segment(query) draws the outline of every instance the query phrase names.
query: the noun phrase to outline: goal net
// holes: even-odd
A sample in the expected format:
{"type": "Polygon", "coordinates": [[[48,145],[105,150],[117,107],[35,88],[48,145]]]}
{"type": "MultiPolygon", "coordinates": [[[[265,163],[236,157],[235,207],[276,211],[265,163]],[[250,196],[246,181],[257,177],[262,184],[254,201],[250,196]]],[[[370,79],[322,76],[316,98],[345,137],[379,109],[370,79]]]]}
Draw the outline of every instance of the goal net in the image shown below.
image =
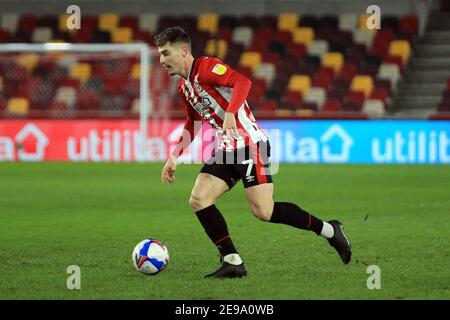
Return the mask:
{"type": "MultiPolygon", "coordinates": [[[[47,43],[45,44],[0,44],[0,110],[2,118],[77,119],[139,119],[139,125],[141,152],[144,153],[149,137],[153,135],[161,135],[169,117],[169,110],[172,106],[172,98],[176,89],[174,82],[162,68],[157,68],[158,52],[142,43],[126,44],[87,44],[47,43]]],[[[138,160],[146,157],[137,157],[138,160]]]]}

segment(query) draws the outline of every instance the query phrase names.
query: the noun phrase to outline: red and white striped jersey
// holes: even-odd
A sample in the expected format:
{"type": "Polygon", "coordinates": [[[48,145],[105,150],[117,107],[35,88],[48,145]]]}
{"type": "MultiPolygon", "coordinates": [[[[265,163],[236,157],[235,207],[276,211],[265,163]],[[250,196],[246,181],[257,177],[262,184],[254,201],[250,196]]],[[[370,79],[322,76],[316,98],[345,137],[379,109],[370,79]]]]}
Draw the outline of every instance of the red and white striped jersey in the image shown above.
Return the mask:
{"type": "MultiPolygon", "coordinates": [[[[187,119],[184,130],[188,130],[193,141],[194,137],[194,121],[205,120],[216,130],[216,135],[219,140],[220,144],[219,148],[228,151],[254,144],[260,141],[267,141],[268,138],[258,125],[247,103],[246,98],[251,86],[251,81],[246,77],[234,70],[217,58],[203,56],[194,60],[188,80],[181,78],[178,84],[178,93],[184,101],[187,112],[187,119]],[[237,126],[241,135],[240,139],[234,139],[230,140],[224,133],[222,128],[225,112],[234,112],[237,126]]],[[[181,148],[176,148],[176,155],[182,154],[182,149],[188,147],[185,145],[181,148]]]]}

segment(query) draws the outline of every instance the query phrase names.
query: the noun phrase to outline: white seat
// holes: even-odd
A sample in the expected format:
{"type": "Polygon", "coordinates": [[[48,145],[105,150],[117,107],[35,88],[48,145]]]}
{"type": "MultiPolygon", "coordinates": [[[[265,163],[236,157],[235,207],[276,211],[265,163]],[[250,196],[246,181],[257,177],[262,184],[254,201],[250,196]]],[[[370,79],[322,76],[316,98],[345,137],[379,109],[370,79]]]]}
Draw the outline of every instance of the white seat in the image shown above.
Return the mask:
{"type": "Polygon", "coordinates": [[[357,29],[355,30],[353,30],[353,36],[354,42],[361,44],[365,44],[367,47],[371,47],[373,42],[374,34],[375,33],[370,31],[357,29]]]}
{"type": "Polygon", "coordinates": [[[271,63],[261,63],[257,68],[254,74],[252,75],[256,78],[260,78],[265,80],[268,85],[272,83],[274,79],[276,74],[276,70],[275,66],[271,63]]]}
{"type": "Polygon", "coordinates": [[[151,33],[153,33],[157,31],[159,17],[155,14],[143,14],[139,15],[139,28],[142,30],[147,31],[151,33]]]}
{"type": "Polygon", "coordinates": [[[74,88],[70,87],[61,87],[57,89],[54,100],[57,102],[63,102],[67,105],[69,109],[73,109],[76,99],[76,91],[74,88]]]}
{"type": "Polygon", "coordinates": [[[8,31],[11,33],[16,33],[18,27],[18,23],[19,19],[18,15],[14,13],[5,13],[1,15],[1,19],[0,28],[8,31]]]}
{"type": "Polygon", "coordinates": [[[249,47],[253,39],[253,30],[249,27],[237,27],[233,30],[232,34],[231,39],[232,37],[233,42],[243,44],[246,48],[249,47]]]}
{"type": "Polygon", "coordinates": [[[362,112],[366,113],[369,117],[380,117],[384,115],[385,111],[385,107],[382,101],[380,100],[370,99],[368,99],[364,101],[362,109],[362,112]]]}
{"type": "Polygon", "coordinates": [[[338,26],[339,30],[350,31],[357,29],[358,25],[358,16],[355,14],[341,14],[339,15],[338,26]]]}
{"type": "Polygon", "coordinates": [[[75,56],[71,55],[67,55],[65,56],[64,56],[58,60],[58,65],[61,66],[69,68],[69,69],[78,62],[78,60],[75,56]]]}
{"type": "Polygon", "coordinates": [[[52,39],[53,35],[53,30],[47,27],[36,27],[32,32],[31,38],[32,42],[37,43],[44,43],[48,42],[52,39]]]}
{"type": "Polygon", "coordinates": [[[308,92],[303,101],[309,103],[313,103],[317,104],[319,110],[320,110],[325,102],[326,98],[326,94],[324,89],[322,88],[316,87],[312,87],[308,92]]]}
{"type": "Polygon", "coordinates": [[[328,51],[329,45],[328,47],[328,42],[324,40],[312,40],[307,50],[308,54],[322,57],[328,51]]]}
{"type": "Polygon", "coordinates": [[[390,80],[392,89],[395,90],[397,83],[399,80],[401,76],[399,68],[397,64],[391,63],[382,63],[380,66],[379,71],[378,69],[377,77],[381,79],[386,79],[390,80]]]}

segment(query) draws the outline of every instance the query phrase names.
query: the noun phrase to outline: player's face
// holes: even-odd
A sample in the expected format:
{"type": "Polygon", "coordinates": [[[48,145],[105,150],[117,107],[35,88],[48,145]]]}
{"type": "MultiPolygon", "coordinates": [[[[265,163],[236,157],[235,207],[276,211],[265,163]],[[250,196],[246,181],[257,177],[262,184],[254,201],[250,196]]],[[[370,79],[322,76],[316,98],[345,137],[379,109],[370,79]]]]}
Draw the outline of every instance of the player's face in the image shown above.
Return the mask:
{"type": "Polygon", "coordinates": [[[163,46],[158,48],[160,55],[160,62],[166,70],[171,76],[178,74],[182,72],[184,58],[185,56],[185,47],[179,44],[172,44],[168,42],[163,46]]]}

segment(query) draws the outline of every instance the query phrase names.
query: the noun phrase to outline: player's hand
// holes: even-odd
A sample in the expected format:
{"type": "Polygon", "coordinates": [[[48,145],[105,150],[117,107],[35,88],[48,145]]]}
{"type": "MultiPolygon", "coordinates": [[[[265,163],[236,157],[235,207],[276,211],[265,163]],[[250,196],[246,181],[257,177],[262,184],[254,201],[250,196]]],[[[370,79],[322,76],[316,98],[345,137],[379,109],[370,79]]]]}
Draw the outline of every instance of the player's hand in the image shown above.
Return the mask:
{"type": "Polygon", "coordinates": [[[239,139],[239,135],[237,126],[234,113],[226,112],[225,115],[223,125],[223,130],[226,135],[230,140],[233,139],[239,139]]]}
{"type": "Polygon", "coordinates": [[[177,165],[176,159],[175,157],[171,155],[163,168],[161,176],[162,183],[168,182],[170,185],[175,182],[175,175],[174,175],[177,165]]]}

